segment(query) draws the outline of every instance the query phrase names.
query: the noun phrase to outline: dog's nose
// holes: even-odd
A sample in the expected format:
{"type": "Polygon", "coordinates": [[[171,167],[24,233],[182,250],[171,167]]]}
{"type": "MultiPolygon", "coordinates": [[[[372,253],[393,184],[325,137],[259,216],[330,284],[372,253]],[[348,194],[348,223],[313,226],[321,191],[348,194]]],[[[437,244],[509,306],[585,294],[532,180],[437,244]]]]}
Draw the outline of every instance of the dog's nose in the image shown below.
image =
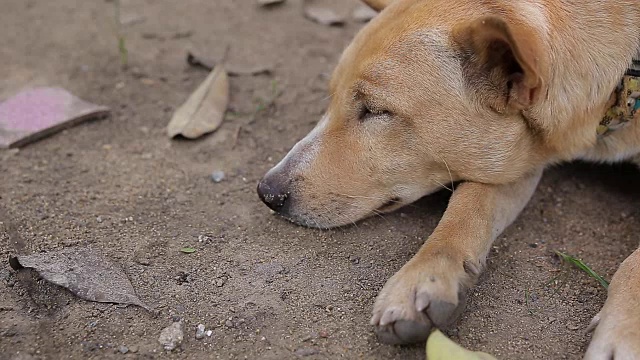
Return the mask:
{"type": "Polygon", "coordinates": [[[278,181],[265,177],[258,183],[257,191],[260,198],[268,207],[275,211],[282,212],[287,204],[289,198],[289,194],[283,185],[283,182],[278,181]]]}

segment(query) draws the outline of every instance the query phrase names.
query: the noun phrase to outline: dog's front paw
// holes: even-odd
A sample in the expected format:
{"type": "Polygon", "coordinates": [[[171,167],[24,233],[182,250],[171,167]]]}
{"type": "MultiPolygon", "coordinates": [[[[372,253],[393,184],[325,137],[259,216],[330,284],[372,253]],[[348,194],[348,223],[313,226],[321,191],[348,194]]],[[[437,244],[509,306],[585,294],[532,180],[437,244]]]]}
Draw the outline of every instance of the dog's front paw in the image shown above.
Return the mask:
{"type": "Polygon", "coordinates": [[[378,296],[375,303],[371,322],[376,328],[376,332],[380,341],[389,344],[406,344],[426,341],[432,327],[444,327],[450,324],[459,315],[463,308],[466,291],[477,274],[478,268],[462,261],[455,261],[448,257],[436,256],[430,258],[423,256],[414,258],[392,277],[387,282],[378,296]]]}
{"type": "Polygon", "coordinates": [[[608,303],[599,314],[597,314],[589,328],[595,327],[595,331],[592,339],[585,356],[585,360],[625,360],[640,359],[640,312],[636,309],[630,309],[631,311],[626,311],[621,307],[617,308],[611,307],[607,308],[608,303]]]}

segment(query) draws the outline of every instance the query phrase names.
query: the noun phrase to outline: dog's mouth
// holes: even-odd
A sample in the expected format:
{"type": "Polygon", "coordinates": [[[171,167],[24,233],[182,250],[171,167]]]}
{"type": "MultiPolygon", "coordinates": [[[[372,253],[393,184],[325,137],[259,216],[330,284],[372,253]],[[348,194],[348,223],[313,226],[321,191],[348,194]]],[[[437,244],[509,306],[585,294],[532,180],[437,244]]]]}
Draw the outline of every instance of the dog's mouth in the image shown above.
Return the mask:
{"type": "MultiPolygon", "coordinates": [[[[348,225],[348,224],[335,225],[331,224],[325,224],[323,221],[312,216],[310,218],[308,213],[304,213],[300,215],[284,214],[278,214],[285,219],[295,224],[306,227],[322,229],[326,229],[348,225]]],[[[392,197],[377,208],[371,211],[368,216],[378,215],[388,213],[396,210],[404,206],[403,200],[399,197],[392,197]]]]}
{"type": "Polygon", "coordinates": [[[387,213],[395,210],[403,206],[402,198],[398,197],[393,197],[384,203],[379,207],[375,210],[372,212],[377,213],[387,213]]]}

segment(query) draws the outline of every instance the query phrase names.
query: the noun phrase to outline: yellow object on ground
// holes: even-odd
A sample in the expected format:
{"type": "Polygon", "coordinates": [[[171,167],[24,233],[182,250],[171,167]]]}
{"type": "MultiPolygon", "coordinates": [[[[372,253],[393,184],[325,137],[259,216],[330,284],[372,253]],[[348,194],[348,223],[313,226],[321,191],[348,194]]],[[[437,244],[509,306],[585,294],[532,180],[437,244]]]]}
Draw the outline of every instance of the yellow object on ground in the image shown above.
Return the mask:
{"type": "Polygon", "coordinates": [[[484,352],[476,352],[468,350],[457,344],[448,338],[441,332],[438,329],[432,332],[427,341],[426,350],[427,355],[426,360],[498,360],[494,357],[484,352]]]}

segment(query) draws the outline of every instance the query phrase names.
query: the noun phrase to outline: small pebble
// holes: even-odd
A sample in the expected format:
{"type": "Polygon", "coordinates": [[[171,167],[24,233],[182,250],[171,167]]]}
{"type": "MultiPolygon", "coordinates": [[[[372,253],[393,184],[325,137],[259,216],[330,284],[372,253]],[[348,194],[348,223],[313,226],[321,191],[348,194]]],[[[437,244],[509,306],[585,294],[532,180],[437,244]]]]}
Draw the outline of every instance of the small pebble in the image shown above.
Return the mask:
{"type": "Polygon", "coordinates": [[[102,223],[103,222],[103,218],[100,216],[99,215],[96,219],[96,220],[98,223],[102,223]]]}
{"type": "Polygon", "coordinates": [[[123,345],[119,347],[118,350],[120,353],[125,354],[129,352],[129,351],[128,347],[127,347],[123,345]]]}
{"type": "Polygon", "coordinates": [[[233,326],[233,325],[232,321],[228,320],[225,321],[225,326],[229,327],[227,328],[232,328],[233,326]]]}
{"type": "Polygon", "coordinates": [[[137,258],[136,261],[139,264],[145,266],[149,266],[151,263],[150,259],[145,257],[141,257],[143,258],[137,258]]]}
{"type": "Polygon", "coordinates": [[[200,339],[204,338],[206,329],[204,324],[201,324],[197,325],[195,336],[196,339],[200,339]]]}
{"type": "Polygon", "coordinates": [[[211,330],[207,330],[206,332],[206,336],[209,337],[211,337],[213,333],[213,331],[211,330]]]}
{"type": "Polygon", "coordinates": [[[568,324],[567,327],[569,330],[578,330],[580,329],[580,325],[574,324],[568,324]]]}
{"type": "Polygon", "coordinates": [[[178,321],[163,329],[158,339],[158,340],[165,350],[171,351],[178,347],[182,342],[184,338],[182,327],[182,321],[178,321]]]}
{"type": "Polygon", "coordinates": [[[137,353],[138,351],[138,347],[134,345],[135,346],[130,346],[129,348],[129,352],[133,353],[137,353]]]}
{"type": "Polygon", "coordinates": [[[214,171],[211,175],[211,178],[214,183],[219,183],[225,179],[225,174],[223,171],[217,170],[218,171],[214,171]]]}
{"type": "Polygon", "coordinates": [[[9,281],[10,277],[11,277],[11,273],[9,270],[5,269],[0,269],[0,279],[4,280],[5,281],[9,281]]]}
{"type": "Polygon", "coordinates": [[[302,357],[310,356],[313,355],[318,354],[318,350],[314,348],[300,348],[295,351],[295,355],[302,357]]]}

